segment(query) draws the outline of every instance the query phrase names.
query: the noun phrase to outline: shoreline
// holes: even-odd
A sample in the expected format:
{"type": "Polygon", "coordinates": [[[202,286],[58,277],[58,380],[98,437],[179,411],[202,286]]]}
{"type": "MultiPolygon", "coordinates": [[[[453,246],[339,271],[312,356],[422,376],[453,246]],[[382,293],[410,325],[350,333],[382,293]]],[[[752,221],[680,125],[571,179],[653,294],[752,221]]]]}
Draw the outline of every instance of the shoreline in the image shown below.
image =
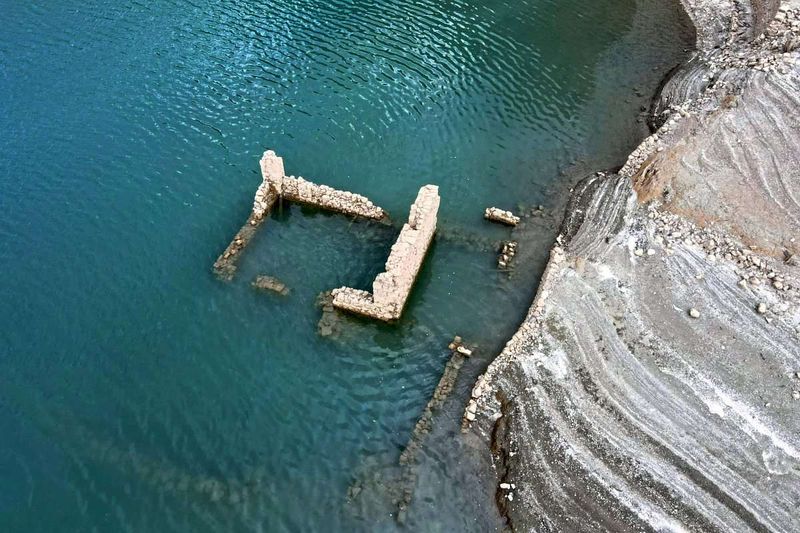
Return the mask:
{"type": "Polygon", "coordinates": [[[697,31],[696,53],[664,83],[655,97],[650,120],[660,128],[641,142],[618,172],[596,172],[575,187],[558,237],[528,315],[517,332],[476,383],[464,414],[464,428],[485,447],[497,475],[496,502],[512,530],[565,530],[700,529],[786,531],[800,528],[800,520],[790,506],[800,495],[800,424],[796,416],[800,384],[800,274],[796,259],[800,229],[800,176],[795,169],[800,137],[795,133],[800,87],[800,1],[750,0],[736,4],[718,0],[679,0],[697,31]]]}

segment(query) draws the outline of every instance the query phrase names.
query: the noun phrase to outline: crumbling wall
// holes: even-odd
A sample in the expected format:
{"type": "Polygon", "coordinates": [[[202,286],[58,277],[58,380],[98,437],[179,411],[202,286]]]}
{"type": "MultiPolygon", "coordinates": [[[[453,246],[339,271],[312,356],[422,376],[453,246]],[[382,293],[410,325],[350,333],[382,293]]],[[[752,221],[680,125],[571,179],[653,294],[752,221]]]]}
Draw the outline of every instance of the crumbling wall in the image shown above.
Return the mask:
{"type": "Polygon", "coordinates": [[[440,199],[437,186],[427,185],[421,188],[415,201],[410,210],[409,221],[404,225],[396,242],[392,247],[384,272],[378,275],[373,283],[373,293],[346,287],[333,290],[335,307],[385,321],[399,319],[422,264],[435,232],[440,199]]]}
{"type": "Polygon", "coordinates": [[[260,161],[260,165],[263,179],[255,194],[253,209],[253,213],[257,218],[261,218],[270,211],[280,192],[273,184],[278,183],[282,180],[285,172],[282,158],[277,156],[274,151],[265,151],[260,161]]]}
{"type": "Polygon", "coordinates": [[[325,185],[321,185],[308,181],[301,177],[285,176],[282,160],[271,151],[266,151],[261,160],[261,165],[263,181],[256,195],[256,204],[260,209],[259,194],[263,197],[269,197],[269,191],[273,191],[280,197],[289,201],[303,203],[339,213],[371,219],[380,220],[388,217],[383,209],[375,205],[367,197],[350,192],[337,190],[325,185]]]}
{"type": "Polygon", "coordinates": [[[376,303],[385,306],[396,305],[402,308],[420,269],[435,231],[439,204],[438,187],[429,185],[420,189],[417,198],[410,211],[409,222],[404,225],[398,238],[392,248],[386,263],[386,271],[378,275],[373,285],[373,296],[376,303]]]}
{"type": "Polygon", "coordinates": [[[387,307],[376,304],[371,293],[367,291],[346,287],[341,287],[332,291],[334,307],[343,310],[384,321],[389,321],[396,320],[399,316],[394,307],[387,307]]]}
{"type": "Polygon", "coordinates": [[[340,191],[325,185],[319,185],[297,177],[286,177],[282,158],[277,156],[274,151],[268,150],[263,155],[260,161],[262,181],[255,194],[252,211],[246,223],[219,257],[214,264],[214,270],[221,279],[231,280],[236,270],[236,264],[243,251],[255,234],[255,229],[260,226],[278,199],[283,198],[289,201],[299,202],[348,215],[380,220],[388,218],[387,213],[364,196],[345,191],[340,191]]]}
{"type": "Polygon", "coordinates": [[[510,211],[503,210],[496,207],[490,207],[485,210],[484,217],[488,220],[505,224],[512,226],[516,226],[520,221],[520,217],[516,216],[510,211]]]}

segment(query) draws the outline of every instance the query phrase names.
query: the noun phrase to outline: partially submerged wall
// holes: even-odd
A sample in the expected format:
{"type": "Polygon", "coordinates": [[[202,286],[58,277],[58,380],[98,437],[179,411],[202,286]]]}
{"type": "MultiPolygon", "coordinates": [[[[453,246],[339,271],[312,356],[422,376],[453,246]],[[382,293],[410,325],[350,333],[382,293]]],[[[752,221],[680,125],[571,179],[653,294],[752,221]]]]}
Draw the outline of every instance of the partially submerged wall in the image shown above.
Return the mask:
{"type": "Polygon", "coordinates": [[[230,243],[214,263],[213,270],[219,278],[226,280],[232,280],[237,268],[236,264],[243,251],[255,235],[257,229],[263,222],[266,216],[271,210],[278,198],[277,190],[269,184],[274,180],[278,179],[284,175],[283,159],[279,157],[272,151],[266,151],[260,161],[263,180],[256,192],[252,210],[246,222],[234,237],[230,243]]]}
{"type": "Polygon", "coordinates": [[[515,226],[520,222],[520,217],[516,216],[510,211],[503,210],[496,207],[490,207],[485,210],[484,217],[488,220],[505,224],[515,226]]]}
{"type": "Polygon", "coordinates": [[[416,200],[411,207],[408,223],[404,225],[386,263],[386,270],[377,276],[373,284],[373,292],[343,287],[333,291],[334,307],[385,321],[395,320],[400,317],[435,232],[440,199],[437,186],[427,185],[420,189],[416,200]]]}
{"type": "Polygon", "coordinates": [[[253,209],[253,213],[257,218],[261,218],[268,214],[280,194],[279,190],[275,188],[272,184],[284,178],[285,172],[282,158],[277,156],[274,151],[266,151],[263,155],[260,161],[260,165],[262,173],[262,182],[258,188],[255,195],[253,209]]]}
{"type": "Polygon", "coordinates": [[[282,177],[282,197],[290,201],[303,203],[339,213],[376,220],[386,219],[386,214],[383,209],[375,205],[367,198],[361,195],[345,191],[337,190],[325,185],[319,185],[308,181],[301,177],[286,176],[282,177]]]}
{"type": "Polygon", "coordinates": [[[286,177],[282,158],[277,156],[274,151],[268,150],[263,155],[260,161],[262,181],[255,194],[252,211],[246,223],[239,231],[225,250],[214,263],[214,271],[220,278],[230,280],[236,272],[236,263],[243,250],[254,236],[257,228],[261,225],[279,198],[290,201],[303,203],[343,214],[377,220],[388,219],[387,213],[364,196],[345,191],[337,190],[325,185],[319,185],[297,177],[286,177]]]}
{"type": "Polygon", "coordinates": [[[671,99],[659,131],[642,143],[619,173],[598,173],[578,185],[535,300],[522,326],[477,382],[464,414],[464,426],[483,439],[497,474],[496,502],[513,531],[799,531],[800,469],[800,270],[791,246],[798,227],[797,121],[800,104],[800,52],[791,45],[800,28],[799,0],[786,1],[764,36],[757,36],[760,14],[775,13],[776,1],[682,0],[699,26],[699,54],[663,90],[671,99]],[[777,258],[764,253],[778,247],[777,258]]]}
{"type": "MultiPolygon", "coordinates": [[[[275,191],[278,196],[289,201],[303,203],[339,213],[376,220],[384,219],[388,216],[383,209],[375,205],[365,196],[346,191],[337,190],[325,185],[321,185],[308,181],[301,177],[285,176],[283,169],[282,159],[276,156],[274,152],[267,150],[261,160],[263,181],[258,191],[275,191]]],[[[258,205],[258,192],[256,201],[258,205]]]]}

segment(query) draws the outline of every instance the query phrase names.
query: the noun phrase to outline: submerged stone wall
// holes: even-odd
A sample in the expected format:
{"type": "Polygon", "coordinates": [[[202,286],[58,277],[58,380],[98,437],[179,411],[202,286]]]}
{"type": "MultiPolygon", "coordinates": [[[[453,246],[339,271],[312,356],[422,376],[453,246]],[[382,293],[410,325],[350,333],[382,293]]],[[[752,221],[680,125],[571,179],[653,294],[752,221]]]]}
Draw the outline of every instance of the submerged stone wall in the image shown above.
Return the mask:
{"type": "Polygon", "coordinates": [[[282,177],[282,197],[290,201],[298,202],[341,213],[376,220],[380,220],[388,217],[383,209],[375,205],[367,198],[361,195],[345,191],[337,190],[325,185],[319,185],[308,181],[301,177],[286,176],[282,177]]]}
{"type": "Polygon", "coordinates": [[[278,198],[277,191],[269,184],[274,180],[284,175],[283,159],[279,157],[272,151],[266,151],[260,161],[263,179],[256,192],[252,210],[246,222],[234,237],[230,243],[214,263],[213,269],[217,276],[224,280],[232,280],[237,268],[236,264],[243,251],[255,235],[257,229],[262,223],[271,210],[278,198]]]}
{"type": "Polygon", "coordinates": [[[373,283],[373,292],[344,287],[333,290],[333,305],[337,308],[385,321],[395,320],[400,317],[435,232],[440,199],[437,186],[427,185],[421,188],[415,201],[410,210],[409,221],[404,225],[396,242],[392,247],[384,272],[378,275],[373,283]]]}
{"type": "Polygon", "coordinates": [[[242,252],[246,247],[255,235],[258,227],[262,224],[264,220],[263,216],[258,216],[254,213],[251,213],[246,222],[234,237],[230,243],[214,263],[213,270],[219,278],[228,281],[232,279],[235,273],[237,268],[236,264],[242,252]]]}
{"type": "MultiPolygon", "coordinates": [[[[259,189],[260,193],[263,188],[265,196],[270,191],[274,191],[278,197],[294,202],[298,202],[341,213],[376,220],[387,218],[386,212],[381,208],[375,205],[366,197],[355,193],[334,189],[326,185],[321,185],[308,181],[301,177],[285,176],[283,169],[282,159],[276,156],[274,152],[267,150],[261,160],[263,181],[259,189]]],[[[258,192],[255,203],[258,204],[258,192]]]]}
{"type": "Polygon", "coordinates": [[[490,207],[485,210],[484,217],[490,221],[498,222],[512,226],[516,226],[520,221],[520,217],[516,216],[510,211],[503,210],[496,207],[490,207]]]}
{"type": "Polygon", "coordinates": [[[319,185],[305,180],[301,177],[285,176],[283,159],[277,156],[274,151],[268,150],[263,155],[260,161],[262,181],[255,194],[252,211],[246,222],[214,264],[214,271],[222,279],[231,280],[236,270],[236,263],[243,250],[254,236],[256,228],[263,222],[279,198],[307,204],[348,215],[377,220],[388,219],[387,213],[364,196],[345,191],[337,190],[325,185],[319,185]]]}

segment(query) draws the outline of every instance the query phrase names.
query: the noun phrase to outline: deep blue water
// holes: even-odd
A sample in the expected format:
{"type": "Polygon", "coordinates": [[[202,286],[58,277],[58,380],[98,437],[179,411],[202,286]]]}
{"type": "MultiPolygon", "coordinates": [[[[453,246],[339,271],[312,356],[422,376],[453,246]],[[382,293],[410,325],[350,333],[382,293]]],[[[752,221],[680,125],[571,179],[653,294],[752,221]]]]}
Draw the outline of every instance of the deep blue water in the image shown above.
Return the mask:
{"type": "Polygon", "coordinates": [[[0,0],[0,375],[0,531],[341,531],[394,529],[400,453],[450,356],[445,346],[456,333],[479,345],[423,451],[407,527],[427,531],[488,530],[501,523],[472,458],[476,452],[458,434],[459,417],[472,381],[515,330],[530,303],[567,188],[580,172],[619,164],[644,133],[640,113],[664,74],[679,61],[690,40],[672,2],[645,0],[384,1],[336,0],[95,2],[0,0]],[[288,173],[367,195],[402,222],[421,184],[441,186],[440,232],[400,324],[386,326],[344,316],[336,337],[319,337],[317,294],[342,285],[369,288],[399,230],[288,206],[275,213],[246,252],[233,283],[216,281],[210,266],[247,216],[259,179],[258,158],[269,147],[284,157],[288,173]],[[539,203],[550,213],[519,233],[522,251],[513,276],[496,271],[492,243],[511,234],[481,220],[484,207],[528,208],[539,203]],[[292,290],[286,298],[256,293],[249,282],[260,273],[279,276],[292,290]]]}

